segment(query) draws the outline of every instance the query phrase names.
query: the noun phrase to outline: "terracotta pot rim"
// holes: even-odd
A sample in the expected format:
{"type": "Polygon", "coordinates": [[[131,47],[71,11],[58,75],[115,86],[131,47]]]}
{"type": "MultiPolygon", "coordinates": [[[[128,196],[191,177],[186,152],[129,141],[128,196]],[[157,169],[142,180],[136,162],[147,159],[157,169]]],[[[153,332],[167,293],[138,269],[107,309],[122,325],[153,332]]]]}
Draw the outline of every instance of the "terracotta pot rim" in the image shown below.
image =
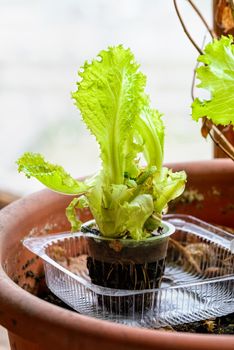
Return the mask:
{"type": "MultiPolygon", "coordinates": [[[[20,219],[16,217],[16,221],[12,222],[10,219],[14,213],[23,206],[26,210],[26,216],[33,212],[38,204],[43,201],[46,195],[47,201],[55,201],[60,195],[47,190],[43,190],[18,200],[0,211],[0,311],[0,319],[3,325],[15,334],[24,337],[26,333],[22,327],[15,327],[15,323],[20,322],[20,317],[33,318],[33,323],[38,325],[39,331],[34,326],[34,332],[41,336],[40,324],[43,323],[43,327],[52,327],[64,331],[64,323],[68,329],[75,331],[81,336],[87,336],[97,338],[108,338],[114,343],[116,341],[123,344],[134,344],[137,346],[154,346],[160,343],[167,343],[175,346],[175,342],[182,349],[188,349],[188,342],[195,342],[200,349],[205,349],[208,345],[214,349],[219,349],[225,341],[225,346],[232,347],[234,338],[230,335],[213,335],[182,333],[170,333],[158,330],[150,330],[138,328],[130,328],[126,326],[99,320],[60,308],[60,307],[50,304],[32,295],[15,284],[7,275],[3,268],[2,243],[6,237],[7,233],[10,229],[15,227],[20,219]],[[3,318],[6,313],[8,314],[7,320],[3,318]]],[[[184,163],[180,163],[181,170],[184,166],[200,164],[204,165],[204,171],[214,167],[214,164],[219,164],[226,167],[230,172],[234,165],[231,160],[213,160],[211,161],[184,163]]],[[[28,338],[35,342],[35,336],[30,333],[28,338]]],[[[42,343],[47,340],[41,339],[42,343]]],[[[49,334],[48,338],[53,336],[49,334]]]]}

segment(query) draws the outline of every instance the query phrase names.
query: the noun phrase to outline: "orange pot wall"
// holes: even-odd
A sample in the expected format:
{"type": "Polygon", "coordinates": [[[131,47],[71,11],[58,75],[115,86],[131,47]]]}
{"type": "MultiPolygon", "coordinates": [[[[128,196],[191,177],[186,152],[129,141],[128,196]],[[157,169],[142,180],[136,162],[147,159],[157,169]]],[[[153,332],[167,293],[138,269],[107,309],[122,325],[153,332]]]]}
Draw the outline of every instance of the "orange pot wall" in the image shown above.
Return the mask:
{"type": "Polygon", "coordinates": [[[219,160],[197,162],[185,164],[179,164],[172,167],[176,170],[186,169],[188,175],[188,179],[185,193],[187,196],[183,195],[181,200],[171,206],[171,212],[182,213],[195,216],[205,221],[212,223],[229,227],[234,227],[234,161],[221,159],[219,160]],[[193,198],[189,204],[191,193],[193,198]]]}
{"type": "MultiPolygon", "coordinates": [[[[71,198],[44,190],[13,203],[0,212],[0,323],[9,330],[10,340],[12,350],[68,350],[91,350],[143,350],[156,349],[205,350],[234,349],[234,338],[230,336],[220,336],[189,334],[132,328],[91,318],[69,311],[46,302],[33,295],[38,293],[38,287],[32,279],[26,277],[28,268],[38,276],[42,273],[42,263],[22,247],[21,239],[28,235],[41,235],[68,230],[68,224],[64,214],[64,210],[71,198]]],[[[185,169],[188,174],[188,188],[196,190],[204,196],[204,200],[199,202],[194,201],[187,205],[180,202],[173,208],[174,211],[194,215],[211,222],[234,227],[234,163],[228,160],[216,160],[205,162],[186,163],[171,165],[176,170],[185,169]]],[[[90,214],[86,211],[83,215],[83,220],[90,219],[90,214]]]]}

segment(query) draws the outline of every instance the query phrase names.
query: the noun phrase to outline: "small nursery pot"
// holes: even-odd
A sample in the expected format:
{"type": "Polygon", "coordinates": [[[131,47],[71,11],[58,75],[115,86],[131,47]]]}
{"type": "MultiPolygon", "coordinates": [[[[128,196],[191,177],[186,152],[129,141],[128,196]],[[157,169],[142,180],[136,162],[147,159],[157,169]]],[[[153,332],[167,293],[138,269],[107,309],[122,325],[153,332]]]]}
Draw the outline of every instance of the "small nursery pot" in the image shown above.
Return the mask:
{"type": "MultiPolygon", "coordinates": [[[[89,233],[97,233],[88,239],[88,252],[87,265],[92,283],[103,287],[121,290],[129,290],[138,291],[159,288],[164,270],[169,238],[175,231],[174,226],[166,222],[162,222],[162,233],[140,241],[129,239],[117,239],[107,238],[100,235],[97,230],[92,229],[96,221],[92,220],[82,226],[82,231],[89,233]]],[[[152,298],[152,293],[144,293],[144,305],[142,305],[142,295],[128,295],[123,298],[113,296],[111,306],[108,298],[100,298],[98,303],[102,306],[115,313],[127,314],[133,311],[138,312],[154,307],[153,303],[156,298],[152,298]]]]}

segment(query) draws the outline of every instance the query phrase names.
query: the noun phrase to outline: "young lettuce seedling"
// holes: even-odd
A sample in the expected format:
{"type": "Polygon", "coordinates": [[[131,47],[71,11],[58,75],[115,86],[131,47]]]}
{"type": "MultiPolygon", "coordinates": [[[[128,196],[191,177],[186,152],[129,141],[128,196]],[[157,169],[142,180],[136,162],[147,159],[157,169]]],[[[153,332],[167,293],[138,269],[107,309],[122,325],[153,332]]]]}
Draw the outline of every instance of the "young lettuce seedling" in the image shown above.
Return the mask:
{"type": "Polygon", "coordinates": [[[168,202],[177,197],[183,192],[186,180],[186,175],[183,171],[174,173],[163,166],[164,142],[164,128],[160,113],[150,107],[150,101],[145,92],[146,78],[141,72],[130,49],[126,49],[119,45],[100,52],[97,58],[90,63],[86,62],[79,72],[80,80],[77,84],[77,91],[72,94],[74,100],[81,113],[83,120],[91,133],[95,136],[100,148],[100,154],[102,165],[100,172],[92,177],[82,182],[77,181],[64,171],[62,167],[46,162],[40,154],[25,153],[18,161],[19,171],[24,172],[27,177],[34,177],[52,190],[67,194],[80,196],[72,200],[66,211],[73,230],[79,230],[81,223],[77,216],[76,209],[89,207],[100,231],[103,236],[114,238],[128,237],[137,240],[141,240],[150,236],[152,231],[160,226],[163,211],[167,206],[168,202]],[[142,154],[146,162],[146,166],[142,167],[139,160],[142,154]]]}

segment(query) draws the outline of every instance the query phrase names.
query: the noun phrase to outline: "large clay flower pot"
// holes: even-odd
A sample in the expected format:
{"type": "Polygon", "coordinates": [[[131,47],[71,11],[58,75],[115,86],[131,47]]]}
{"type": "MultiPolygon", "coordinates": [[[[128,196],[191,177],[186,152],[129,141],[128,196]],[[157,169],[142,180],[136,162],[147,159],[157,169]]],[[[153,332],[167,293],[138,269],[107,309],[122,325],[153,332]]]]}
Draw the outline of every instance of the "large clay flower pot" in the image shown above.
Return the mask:
{"type": "MultiPolygon", "coordinates": [[[[38,281],[43,269],[41,261],[22,247],[21,238],[30,235],[42,235],[67,230],[68,224],[65,217],[64,210],[71,198],[44,190],[13,203],[0,212],[0,323],[9,330],[9,336],[12,350],[26,350],[67,349],[126,350],[171,349],[190,350],[197,349],[201,350],[232,349],[234,344],[233,337],[227,336],[198,335],[132,328],[83,316],[77,313],[60,308],[44,301],[37,297],[39,283],[38,281]]],[[[215,161],[187,163],[172,165],[175,170],[184,169],[188,172],[188,191],[186,196],[173,207],[175,211],[186,212],[217,224],[234,227],[234,163],[227,160],[215,160],[215,161]],[[190,198],[193,194],[195,198],[190,198]]],[[[83,211],[83,220],[90,219],[90,214],[83,211]]]]}

